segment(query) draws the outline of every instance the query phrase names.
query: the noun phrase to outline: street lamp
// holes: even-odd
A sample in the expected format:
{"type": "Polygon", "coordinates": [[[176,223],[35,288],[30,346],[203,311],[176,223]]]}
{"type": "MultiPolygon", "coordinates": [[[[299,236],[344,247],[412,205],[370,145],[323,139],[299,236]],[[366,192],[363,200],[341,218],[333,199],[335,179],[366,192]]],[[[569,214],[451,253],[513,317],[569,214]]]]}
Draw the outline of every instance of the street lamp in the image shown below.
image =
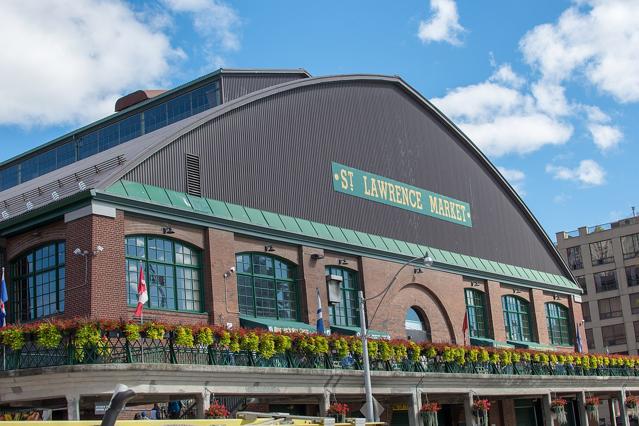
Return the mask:
{"type": "Polygon", "coordinates": [[[366,416],[367,422],[374,422],[375,420],[370,370],[370,363],[368,351],[368,345],[366,320],[365,311],[365,301],[376,299],[381,296],[382,298],[371,318],[372,322],[385,296],[388,292],[403,269],[411,263],[419,261],[424,267],[430,267],[433,263],[433,259],[426,253],[425,255],[416,257],[404,263],[394,276],[384,290],[378,294],[368,298],[364,298],[362,290],[358,291],[360,318],[361,337],[363,346],[363,350],[364,376],[366,399],[366,416]]]}

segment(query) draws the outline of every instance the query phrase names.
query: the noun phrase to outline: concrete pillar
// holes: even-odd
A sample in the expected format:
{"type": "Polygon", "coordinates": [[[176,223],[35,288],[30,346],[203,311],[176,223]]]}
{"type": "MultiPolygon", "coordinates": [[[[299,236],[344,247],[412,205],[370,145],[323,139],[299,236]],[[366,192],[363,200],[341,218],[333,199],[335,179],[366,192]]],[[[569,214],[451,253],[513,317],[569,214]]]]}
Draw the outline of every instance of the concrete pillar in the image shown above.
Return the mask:
{"type": "Polygon", "coordinates": [[[76,420],[74,421],[80,420],[80,396],[76,394],[71,394],[66,396],[67,404],[67,419],[70,420],[76,420]]]}
{"type": "Polygon", "coordinates": [[[611,426],[617,426],[616,417],[617,417],[616,412],[615,405],[615,401],[613,397],[610,397],[608,400],[609,414],[611,423],[611,426]]]}
{"type": "Polygon", "coordinates": [[[473,397],[472,393],[464,394],[464,412],[465,422],[466,426],[475,426],[475,419],[473,415],[473,397]]]}
{"type": "Polygon", "coordinates": [[[618,392],[619,411],[621,420],[619,426],[630,426],[628,414],[625,405],[625,390],[622,389],[622,390],[618,392]]]}
{"type": "Polygon", "coordinates": [[[542,396],[542,406],[543,426],[553,426],[553,420],[551,406],[551,396],[549,393],[542,396]]]}
{"type": "Polygon", "coordinates": [[[326,417],[329,409],[330,405],[331,392],[328,390],[324,390],[324,392],[322,396],[320,396],[319,401],[319,413],[320,417],[326,417]]]}
{"type": "Polygon", "coordinates": [[[588,426],[589,424],[588,416],[586,411],[585,404],[586,396],[584,391],[580,391],[582,392],[577,392],[577,402],[579,421],[580,425],[584,426],[588,426]]]}
{"type": "Polygon", "coordinates": [[[421,426],[421,421],[420,412],[422,401],[421,392],[415,390],[411,393],[408,406],[409,426],[421,426]]]}
{"type": "Polygon", "coordinates": [[[210,406],[211,392],[207,389],[206,389],[196,396],[196,416],[200,419],[204,419],[208,410],[210,406]]]}

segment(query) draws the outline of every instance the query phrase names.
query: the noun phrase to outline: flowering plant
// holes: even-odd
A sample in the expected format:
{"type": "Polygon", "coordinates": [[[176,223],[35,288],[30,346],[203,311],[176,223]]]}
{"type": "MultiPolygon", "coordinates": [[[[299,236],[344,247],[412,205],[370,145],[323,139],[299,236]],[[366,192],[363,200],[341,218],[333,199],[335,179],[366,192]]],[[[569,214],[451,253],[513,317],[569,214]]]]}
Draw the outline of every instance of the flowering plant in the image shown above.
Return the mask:
{"type": "Polygon", "coordinates": [[[340,403],[336,402],[329,405],[328,414],[344,416],[348,415],[350,411],[350,407],[345,403],[340,403]]]}
{"type": "Polygon", "coordinates": [[[625,403],[626,407],[631,408],[637,408],[637,407],[639,404],[639,396],[631,395],[627,395],[626,398],[625,403]]]}
{"type": "Polygon", "coordinates": [[[551,400],[551,410],[555,413],[557,420],[558,425],[564,425],[568,424],[567,413],[566,415],[565,407],[567,404],[567,400],[560,398],[551,400]]]}
{"type": "Polygon", "coordinates": [[[598,397],[594,396],[586,398],[585,403],[586,406],[596,406],[600,405],[600,400],[598,397]]]}
{"type": "Polygon", "coordinates": [[[476,411],[484,411],[486,412],[490,411],[491,405],[490,401],[487,399],[478,399],[473,402],[473,410],[476,411]]]}
{"type": "Polygon", "coordinates": [[[435,413],[441,410],[442,409],[441,405],[437,402],[428,402],[424,404],[423,404],[420,410],[422,412],[435,412],[435,413]]]}
{"type": "Polygon", "coordinates": [[[557,399],[553,399],[551,402],[551,407],[555,408],[556,407],[565,407],[563,406],[567,405],[567,400],[559,398],[557,399]]]}
{"type": "Polygon", "coordinates": [[[215,399],[206,413],[207,417],[214,418],[226,418],[231,414],[225,405],[220,403],[215,399]]]}

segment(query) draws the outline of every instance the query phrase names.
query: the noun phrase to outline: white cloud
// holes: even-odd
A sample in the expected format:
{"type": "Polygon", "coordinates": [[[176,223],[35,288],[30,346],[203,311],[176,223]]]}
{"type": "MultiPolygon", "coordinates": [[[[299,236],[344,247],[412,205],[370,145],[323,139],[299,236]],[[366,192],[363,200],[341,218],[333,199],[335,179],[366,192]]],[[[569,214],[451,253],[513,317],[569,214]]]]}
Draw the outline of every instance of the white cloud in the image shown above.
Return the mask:
{"type": "Polygon", "coordinates": [[[572,126],[540,107],[542,103],[535,96],[513,86],[521,86],[525,81],[508,68],[501,66],[486,82],[453,89],[443,97],[432,99],[433,103],[449,117],[488,155],[499,156],[511,153],[525,154],[536,151],[546,145],[560,145],[569,140],[573,131],[572,126]]]}
{"type": "Polygon", "coordinates": [[[193,19],[195,28],[201,36],[205,38],[205,42],[208,50],[212,50],[215,43],[221,43],[221,49],[232,51],[238,50],[240,46],[240,42],[237,30],[240,24],[240,20],[234,9],[217,0],[163,0],[168,7],[176,12],[187,13],[191,14],[193,19]]]}
{"type": "Polygon", "coordinates": [[[588,159],[586,160],[582,160],[577,167],[571,169],[563,166],[558,166],[550,164],[546,165],[546,172],[552,174],[554,179],[562,180],[575,181],[590,186],[597,186],[605,183],[605,172],[601,166],[593,160],[588,159]]]}
{"type": "Polygon", "coordinates": [[[0,1],[0,39],[7,41],[0,50],[0,98],[0,124],[38,125],[91,120],[112,113],[116,98],[131,88],[153,88],[168,71],[172,60],[182,57],[181,51],[173,47],[166,35],[149,28],[121,1],[69,0],[23,2],[25,1],[0,1]]]}
{"type": "Polygon", "coordinates": [[[601,151],[606,151],[617,146],[624,134],[617,128],[612,126],[599,124],[590,124],[588,128],[593,138],[594,142],[601,151]]]}
{"type": "MultiPolygon", "coordinates": [[[[525,82],[525,80],[514,72],[509,64],[504,64],[499,67],[490,78],[489,80],[493,82],[501,83],[507,86],[517,88],[521,87],[525,82]]],[[[491,65],[496,66],[494,59],[491,54],[491,65]]]]}
{"type": "Polygon", "coordinates": [[[525,178],[525,173],[519,170],[515,169],[509,169],[501,166],[497,167],[499,171],[515,190],[522,196],[527,195],[523,187],[524,182],[525,178]]]}
{"type": "Polygon", "coordinates": [[[419,25],[418,36],[424,43],[433,42],[447,42],[454,45],[460,45],[462,41],[458,38],[465,30],[459,23],[459,18],[457,10],[457,6],[454,0],[431,0],[430,7],[433,16],[427,21],[421,21],[419,25]]]}
{"type": "Polygon", "coordinates": [[[520,42],[520,46],[527,62],[540,70],[543,80],[556,83],[573,78],[577,72],[585,77],[589,82],[602,91],[611,95],[621,102],[639,102],[639,57],[637,50],[639,43],[639,2],[635,0],[578,0],[561,15],[556,23],[539,25],[528,32],[520,42]]]}

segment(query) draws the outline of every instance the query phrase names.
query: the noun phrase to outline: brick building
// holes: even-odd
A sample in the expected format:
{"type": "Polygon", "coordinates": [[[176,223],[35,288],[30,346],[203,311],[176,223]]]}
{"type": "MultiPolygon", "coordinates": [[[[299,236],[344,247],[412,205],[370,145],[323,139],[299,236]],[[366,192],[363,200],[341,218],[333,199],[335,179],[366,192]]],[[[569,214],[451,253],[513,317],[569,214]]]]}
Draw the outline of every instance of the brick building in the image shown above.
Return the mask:
{"type": "MultiPolygon", "coordinates": [[[[423,97],[398,77],[360,75],[314,78],[302,70],[221,70],[170,91],[138,91],[117,101],[115,114],[0,164],[1,233],[10,297],[7,309],[10,324],[59,317],[85,317],[116,320],[133,318],[139,268],[144,268],[150,298],[145,309],[146,319],[166,322],[313,331],[317,318],[317,290],[324,306],[324,323],[334,333],[357,334],[360,326],[357,290],[371,298],[393,283],[386,295],[367,301],[366,314],[373,335],[463,344],[462,323],[467,312],[471,345],[576,351],[580,340],[585,343],[579,287],[539,223],[499,172],[469,139],[423,97]],[[424,267],[422,257],[431,256],[432,266],[424,267]],[[329,279],[334,290],[329,301],[329,279]]],[[[507,419],[540,417],[550,383],[513,385],[505,390],[494,382],[477,381],[463,395],[480,390],[496,397],[493,424],[513,424],[507,419]]],[[[447,394],[451,381],[432,385],[444,397],[465,405],[457,387],[447,394]]],[[[392,417],[392,398],[383,399],[385,380],[379,379],[376,393],[385,404],[387,421],[392,417]]],[[[281,378],[283,393],[313,393],[281,378]]],[[[580,399],[585,385],[563,384],[555,385],[580,399]]],[[[414,407],[421,398],[409,385],[411,424],[416,420],[414,407]]],[[[162,372],[142,365],[136,380],[162,372]]],[[[75,411],[86,392],[66,397],[75,411]]],[[[0,396],[18,401],[25,397],[0,392],[0,396]]],[[[215,388],[225,374],[210,376],[215,388]]],[[[346,387],[350,393],[361,394],[361,387],[346,387]]],[[[447,414],[464,417],[464,409],[447,414]]],[[[615,396],[617,384],[610,382],[615,396]]]]}

